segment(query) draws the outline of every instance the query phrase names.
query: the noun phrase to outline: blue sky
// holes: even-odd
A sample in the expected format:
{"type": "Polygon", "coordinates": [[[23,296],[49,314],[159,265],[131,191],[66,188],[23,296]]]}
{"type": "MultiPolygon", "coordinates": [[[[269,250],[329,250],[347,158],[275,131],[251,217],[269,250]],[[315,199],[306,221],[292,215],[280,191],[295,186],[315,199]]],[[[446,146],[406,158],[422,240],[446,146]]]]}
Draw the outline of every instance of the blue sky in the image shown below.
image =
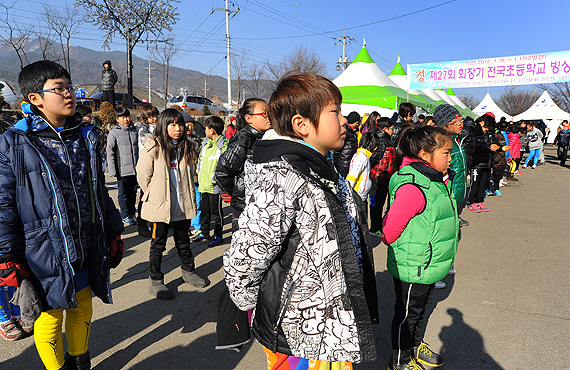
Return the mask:
{"type": "MultiPolygon", "coordinates": [[[[463,0],[353,1],[309,0],[235,0],[230,2],[230,8],[239,9],[239,13],[230,20],[230,32],[232,39],[232,50],[238,52],[248,49],[248,60],[261,63],[266,60],[277,62],[298,45],[314,48],[327,64],[329,77],[335,78],[339,73],[335,69],[337,60],[342,55],[342,47],[334,37],[342,37],[344,27],[347,35],[356,40],[346,48],[349,58],[354,58],[362,46],[362,38],[366,39],[368,51],[382,70],[389,73],[400,55],[402,65],[418,63],[449,61],[568,50],[568,21],[570,14],[570,2],[561,0],[463,0]]],[[[223,12],[211,10],[225,7],[224,0],[183,1],[177,4],[180,19],[172,31],[181,50],[173,65],[222,76],[226,76],[225,49],[225,17],[223,12]]],[[[76,38],[72,39],[72,44],[88,47],[96,50],[101,49],[103,34],[93,25],[85,23],[80,28],[76,38]]],[[[36,23],[29,9],[40,8],[43,0],[18,0],[13,11],[25,23],[36,23]]],[[[464,92],[481,99],[488,90],[497,98],[505,87],[494,88],[456,89],[458,95],[464,92]]],[[[110,50],[125,50],[124,40],[115,38],[110,50]]],[[[145,45],[139,44],[134,53],[143,58],[148,56],[145,45]]],[[[50,0],[49,5],[62,6],[65,0],[50,0]]]]}

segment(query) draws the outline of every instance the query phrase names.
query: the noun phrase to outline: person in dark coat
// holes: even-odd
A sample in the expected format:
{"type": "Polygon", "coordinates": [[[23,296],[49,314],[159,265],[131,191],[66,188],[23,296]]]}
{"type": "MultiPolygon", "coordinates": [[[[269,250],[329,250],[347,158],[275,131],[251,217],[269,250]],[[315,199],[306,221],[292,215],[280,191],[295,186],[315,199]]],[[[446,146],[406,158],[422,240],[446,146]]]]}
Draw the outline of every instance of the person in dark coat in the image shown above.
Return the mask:
{"type": "Polygon", "coordinates": [[[102,64],[104,68],[102,71],[102,88],[103,96],[102,94],[101,102],[107,101],[115,107],[115,85],[118,81],[118,77],[116,72],[112,68],[111,60],[107,60],[102,64]]]}
{"type": "Polygon", "coordinates": [[[346,117],[347,121],[345,125],[346,131],[346,136],[344,144],[342,148],[333,151],[333,160],[343,178],[347,176],[352,158],[358,149],[357,129],[360,124],[361,118],[359,114],[353,111],[346,117]]]}
{"type": "Polygon", "coordinates": [[[398,142],[400,133],[408,126],[414,127],[415,125],[413,121],[413,118],[416,113],[415,106],[411,103],[407,102],[400,103],[398,114],[394,114],[392,118],[394,122],[394,127],[392,137],[391,136],[392,141],[396,147],[398,142]]]}

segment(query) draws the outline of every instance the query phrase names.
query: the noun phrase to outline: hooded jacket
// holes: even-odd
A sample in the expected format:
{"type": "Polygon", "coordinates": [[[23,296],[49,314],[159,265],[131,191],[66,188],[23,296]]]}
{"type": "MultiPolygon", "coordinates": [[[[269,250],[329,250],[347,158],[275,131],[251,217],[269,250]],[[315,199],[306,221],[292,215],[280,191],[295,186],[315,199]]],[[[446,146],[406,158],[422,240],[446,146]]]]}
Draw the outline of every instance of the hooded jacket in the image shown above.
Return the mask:
{"type": "Polygon", "coordinates": [[[309,359],[358,362],[375,360],[376,355],[371,323],[378,320],[375,278],[364,205],[343,178],[339,176],[331,162],[315,150],[298,141],[280,136],[270,129],[254,147],[253,161],[245,164],[245,180],[247,205],[239,219],[239,230],[233,234],[231,246],[224,253],[225,280],[232,300],[242,310],[255,309],[252,331],[261,344],[272,351],[309,359]]]}
{"type": "Polygon", "coordinates": [[[110,131],[107,138],[107,163],[109,175],[113,177],[120,177],[136,175],[136,166],[139,153],[137,128],[131,124],[127,127],[117,124],[110,131]]]}
{"type": "Polygon", "coordinates": [[[108,61],[107,61],[102,64],[109,64],[110,69],[105,69],[105,67],[102,71],[102,90],[105,91],[109,91],[114,90],[114,85],[117,83],[118,79],[117,73],[113,70],[110,62],[108,61]]]}
{"type": "MultiPolygon", "coordinates": [[[[121,235],[123,228],[121,217],[107,191],[101,165],[101,158],[97,150],[98,129],[84,124],[76,125],[68,119],[68,134],[75,145],[85,146],[87,155],[83,164],[75,162],[69,167],[73,178],[77,181],[81,173],[86,181],[81,189],[75,188],[73,195],[64,195],[65,180],[57,177],[58,170],[46,156],[46,152],[40,149],[39,145],[52,145],[47,141],[40,143],[36,137],[38,132],[45,129],[44,123],[32,116],[19,121],[0,137],[0,243],[0,255],[12,253],[23,257],[31,273],[30,279],[43,303],[44,309],[57,308],[67,309],[77,307],[74,276],[82,260],[89,265],[89,283],[94,294],[106,303],[112,303],[109,270],[108,239],[121,235]],[[69,198],[78,197],[85,190],[90,201],[88,219],[90,223],[89,244],[84,246],[89,249],[87,254],[79,252],[72,224],[73,218],[84,219],[77,210],[70,209],[69,198]],[[73,135],[79,135],[77,141],[73,135]]],[[[65,157],[70,155],[63,150],[65,157]]],[[[59,143],[54,139],[53,144],[59,143]]]]}

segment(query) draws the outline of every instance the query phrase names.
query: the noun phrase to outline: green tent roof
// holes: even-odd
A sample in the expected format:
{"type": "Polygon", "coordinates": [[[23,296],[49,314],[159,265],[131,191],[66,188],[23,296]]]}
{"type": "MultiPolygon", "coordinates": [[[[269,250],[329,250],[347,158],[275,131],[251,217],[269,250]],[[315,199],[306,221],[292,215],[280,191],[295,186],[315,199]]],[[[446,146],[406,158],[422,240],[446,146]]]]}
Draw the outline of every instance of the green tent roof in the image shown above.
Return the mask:
{"type": "MultiPolygon", "coordinates": [[[[343,98],[343,103],[353,104],[370,105],[382,107],[390,109],[397,109],[400,103],[407,101],[407,93],[398,87],[388,86],[380,87],[382,86],[365,85],[363,86],[347,86],[339,87],[343,98]]],[[[409,101],[418,106],[426,107],[428,105],[424,101],[414,95],[410,94],[409,97],[409,101]]]]}
{"type": "Polygon", "coordinates": [[[447,92],[446,90],[447,95],[453,96],[457,96],[456,95],[452,89],[453,88],[448,88],[447,92]]]}
{"type": "Polygon", "coordinates": [[[393,69],[389,75],[389,76],[396,75],[401,75],[406,76],[406,72],[405,71],[399,62],[397,62],[393,69]]]}
{"type": "Polygon", "coordinates": [[[367,52],[366,47],[362,47],[360,52],[357,55],[352,62],[353,63],[374,63],[374,62],[369,53],[367,52]]]}

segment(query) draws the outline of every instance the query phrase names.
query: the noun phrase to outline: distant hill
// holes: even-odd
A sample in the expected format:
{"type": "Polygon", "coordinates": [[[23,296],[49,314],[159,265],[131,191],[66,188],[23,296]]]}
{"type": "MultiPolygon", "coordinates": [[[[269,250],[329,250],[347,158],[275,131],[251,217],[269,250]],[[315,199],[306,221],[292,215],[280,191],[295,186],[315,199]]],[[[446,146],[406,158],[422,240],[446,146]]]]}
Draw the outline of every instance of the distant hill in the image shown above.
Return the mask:
{"type": "MultiPolygon", "coordinates": [[[[79,86],[94,85],[99,85],[101,81],[102,62],[110,59],[119,77],[119,81],[116,91],[126,91],[126,52],[114,51],[97,51],[79,46],[72,46],[70,51],[71,63],[71,74],[74,84],[79,86]]],[[[169,94],[179,94],[181,88],[188,88],[187,92],[203,95],[204,91],[204,82],[207,78],[207,98],[219,97],[225,102],[227,95],[227,78],[215,75],[209,76],[197,71],[175,67],[171,67],[169,75],[169,94]]],[[[17,79],[20,69],[20,62],[14,50],[8,46],[0,44],[0,80],[5,80],[13,84],[17,88],[17,79]]],[[[133,84],[135,88],[135,95],[142,100],[147,97],[148,93],[140,94],[147,90],[148,80],[148,61],[133,54],[133,84]]],[[[159,65],[151,61],[151,67],[160,69],[152,72],[151,88],[162,91],[163,85],[163,75],[159,65]]],[[[28,60],[32,62],[43,59],[36,40],[31,40],[26,46],[28,60]]],[[[232,85],[232,98],[237,99],[237,84],[233,80],[232,85]]],[[[264,91],[261,98],[268,98],[271,91],[264,91]]],[[[87,90],[97,92],[97,88],[92,86],[87,90]]]]}

